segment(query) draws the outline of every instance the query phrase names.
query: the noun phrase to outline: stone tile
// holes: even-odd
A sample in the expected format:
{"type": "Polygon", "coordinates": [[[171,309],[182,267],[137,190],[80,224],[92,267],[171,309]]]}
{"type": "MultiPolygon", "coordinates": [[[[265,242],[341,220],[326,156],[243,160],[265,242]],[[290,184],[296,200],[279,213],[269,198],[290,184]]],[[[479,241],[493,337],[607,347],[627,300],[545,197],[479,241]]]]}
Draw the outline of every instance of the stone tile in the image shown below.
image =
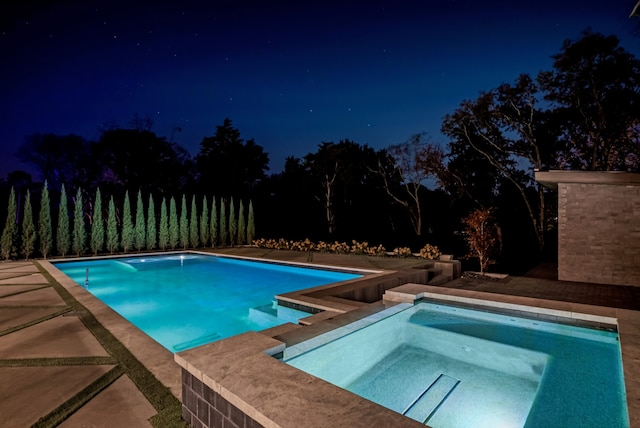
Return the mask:
{"type": "Polygon", "coordinates": [[[0,368],[0,413],[2,419],[1,426],[12,427],[24,427],[32,425],[40,418],[46,415],[108,371],[112,366],[99,365],[101,366],[59,366],[37,367],[16,367],[0,368]]]}
{"type": "Polygon", "coordinates": [[[127,376],[122,376],[61,424],[61,428],[89,427],[93,428],[128,427],[151,427],[149,419],[157,413],[155,409],[127,376]]]}
{"type": "Polygon", "coordinates": [[[40,289],[16,295],[0,298],[0,306],[66,306],[65,303],[55,290],[50,287],[40,289]]]}
{"type": "Polygon", "coordinates": [[[25,291],[38,289],[42,287],[41,285],[4,285],[0,287],[0,297],[6,296],[12,294],[23,292],[25,291]]]}
{"type": "Polygon", "coordinates": [[[48,285],[48,282],[41,273],[33,273],[31,274],[5,278],[0,280],[0,285],[11,284],[39,284],[48,285]]]}
{"type": "Polygon", "coordinates": [[[60,310],[59,308],[3,308],[0,312],[0,331],[18,326],[56,312],[60,310]]]}
{"type": "Polygon", "coordinates": [[[25,358],[68,357],[97,356],[109,356],[97,340],[76,316],[59,316],[54,318],[24,329],[0,337],[0,358],[6,359],[25,358]]]}
{"type": "Polygon", "coordinates": [[[0,263],[0,272],[5,273],[28,273],[39,272],[38,268],[30,261],[26,261],[24,262],[4,262],[0,263]]]}
{"type": "Polygon", "coordinates": [[[582,313],[586,314],[595,315],[614,318],[617,316],[616,309],[608,307],[592,305],[588,305],[576,303],[571,304],[572,312],[582,313]]]}
{"type": "Polygon", "coordinates": [[[621,350],[626,371],[635,379],[640,382],[640,335],[622,334],[620,340],[621,350]]]}

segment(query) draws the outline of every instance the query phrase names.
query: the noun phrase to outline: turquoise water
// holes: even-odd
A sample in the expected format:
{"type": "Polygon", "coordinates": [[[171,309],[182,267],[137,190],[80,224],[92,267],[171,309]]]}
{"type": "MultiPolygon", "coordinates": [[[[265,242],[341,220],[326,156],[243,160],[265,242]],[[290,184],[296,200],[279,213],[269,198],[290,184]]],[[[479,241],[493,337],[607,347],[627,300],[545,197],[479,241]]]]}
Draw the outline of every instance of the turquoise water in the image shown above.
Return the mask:
{"type": "Polygon", "coordinates": [[[56,267],[80,285],[85,285],[86,271],[90,269],[87,290],[170,351],[177,352],[252,330],[257,331],[288,322],[294,322],[309,314],[273,304],[274,295],[356,278],[363,276],[358,274],[243,260],[205,255],[185,253],[159,256],[121,258],[53,263],[56,267]]]}
{"type": "Polygon", "coordinates": [[[435,428],[482,427],[629,427],[618,333],[564,325],[424,302],[407,308],[355,331],[347,326],[342,336],[322,344],[299,344],[283,359],[286,363],[435,428]]]}

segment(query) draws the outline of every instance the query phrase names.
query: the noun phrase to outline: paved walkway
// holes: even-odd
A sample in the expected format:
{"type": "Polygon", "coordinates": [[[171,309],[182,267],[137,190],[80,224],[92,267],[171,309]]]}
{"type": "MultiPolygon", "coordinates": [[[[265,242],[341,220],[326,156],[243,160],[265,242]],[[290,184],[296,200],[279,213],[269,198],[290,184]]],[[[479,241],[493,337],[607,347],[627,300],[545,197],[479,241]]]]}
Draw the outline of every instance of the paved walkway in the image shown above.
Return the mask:
{"type": "Polygon", "coordinates": [[[640,310],[640,287],[584,283],[577,282],[557,281],[557,271],[554,264],[542,264],[521,277],[507,277],[498,281],[494,281],[469,278],[461,278],[446,284],[447,288],[455,288],[525,297],[539,298],[551,300],[633,310],[640,310]]]}
{"type": "MultiPolygon", "coordinates": [[[[79,427],[138,427],[151,426],[149,419],[159,413],[127,374],[108,344],[100,343],[83,320],[83,316],[65,299],[32,262],[0,262],[0,425],[9,427],[48,426],[79,427]]],[[[561,282],[548,278],[554,275],[554,266],[544,266],[531,273],[531,277],[510,277],[496,281],[468,278],[461,278],[446,284],[447,287],[636,310],[640,310],[640,288],[561,282]]],[[[382,269],[409,268],[424,262],[399,259],[313,254],[313,263],[353,267],[382,269]]],[[[247,248],[223,251],[227,254],[304,262],[309,261],[306,254],[286,251],[278,252],[247,248]]],[[[137,339],[124,344],[131,350],[137,339]]],[[[172,388],[173,395],[179,396],[179,392],[172,388]]]]}
{"type": "Polygon", "coordinates": [[[71,427],[140,427],[151,426],[148,420],[157,413],[154,408],[120,367],[117,360],[98,341],[73,310],[31,262],[0,263],[0,425],[4,427],[52,426],[71,427]]]}

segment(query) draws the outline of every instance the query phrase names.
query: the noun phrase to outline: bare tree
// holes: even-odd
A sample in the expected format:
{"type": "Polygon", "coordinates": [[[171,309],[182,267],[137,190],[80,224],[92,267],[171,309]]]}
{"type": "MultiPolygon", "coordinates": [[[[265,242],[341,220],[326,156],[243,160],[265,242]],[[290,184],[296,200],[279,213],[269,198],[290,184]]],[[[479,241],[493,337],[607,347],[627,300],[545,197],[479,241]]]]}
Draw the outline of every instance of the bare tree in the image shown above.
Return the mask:
{"type": "Polygon", "coordinates": [[[422,215],[421,196],[425,187],[425,182],[436,177],[437,171],[442,167],[444,156],[442,149],[431,142],[427,134],[422,133],[412,135],[406,142],[391,146],[379,153],[377,173],[383,178],[384,188],[393,201],[403,206],[409,215],[416,235],[420,236],[422,232],[422,215]]]}

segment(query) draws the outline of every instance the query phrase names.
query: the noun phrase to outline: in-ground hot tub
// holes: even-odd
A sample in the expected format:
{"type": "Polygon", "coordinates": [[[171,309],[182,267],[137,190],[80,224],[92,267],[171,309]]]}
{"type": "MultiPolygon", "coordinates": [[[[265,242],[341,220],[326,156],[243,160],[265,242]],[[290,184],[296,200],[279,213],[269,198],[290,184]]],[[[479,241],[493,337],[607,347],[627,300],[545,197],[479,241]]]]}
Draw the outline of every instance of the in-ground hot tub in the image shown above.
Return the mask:
{"type": "Polygon", "coordinates": [[[402,414],[434,427],[485,427],[594,426],[625,427],[629,425],[619,341],[616,328],[598,329],[555,323],[424,301],[415,305],[399,304],[373,316],[285,349],[282,360],[288,364],[402,414]]]}

